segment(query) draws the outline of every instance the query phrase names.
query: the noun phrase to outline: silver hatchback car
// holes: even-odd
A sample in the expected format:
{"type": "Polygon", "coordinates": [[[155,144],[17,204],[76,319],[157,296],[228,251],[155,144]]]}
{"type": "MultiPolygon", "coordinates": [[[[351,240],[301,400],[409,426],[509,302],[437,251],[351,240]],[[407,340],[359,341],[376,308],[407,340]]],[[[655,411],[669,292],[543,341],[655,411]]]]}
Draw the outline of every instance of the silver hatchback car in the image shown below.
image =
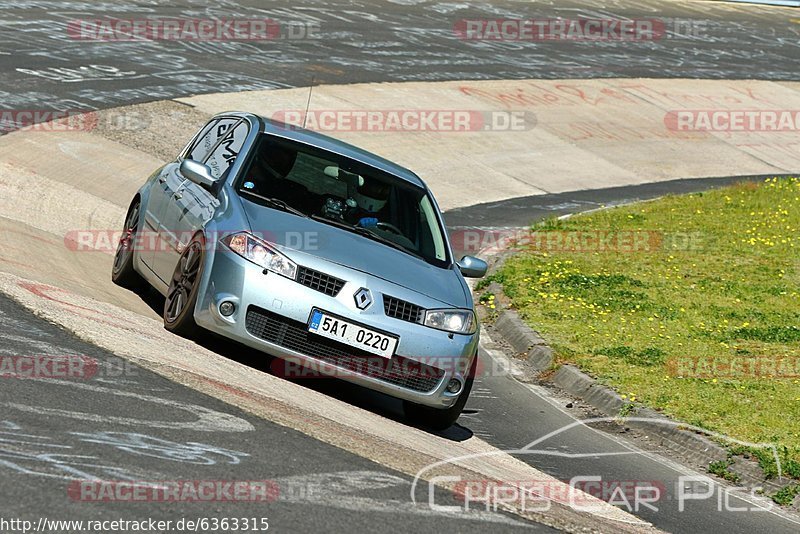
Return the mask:
{"type": "Polygon", "coordinates": [[[199,327],[258,349],[276,358],[273,369],[286,376],[333,376],[403,399],[407,419],[428,428],[443,429],[455,423],[469,396],[477,365],[478,329],[472,298],[464,277],[482,277],[487,263],[468,255],[455,262],[439,208],[425,183],[411,171],[373,154],[327,136],[246,113],[226,113],[213,117],[194,137],[175,160],[154,172],[132,199],[113,266],[112,280],[129,289],[151,285],[165,296],[163,316],[166,329],[181,335],[192,335],[199,327]]]}

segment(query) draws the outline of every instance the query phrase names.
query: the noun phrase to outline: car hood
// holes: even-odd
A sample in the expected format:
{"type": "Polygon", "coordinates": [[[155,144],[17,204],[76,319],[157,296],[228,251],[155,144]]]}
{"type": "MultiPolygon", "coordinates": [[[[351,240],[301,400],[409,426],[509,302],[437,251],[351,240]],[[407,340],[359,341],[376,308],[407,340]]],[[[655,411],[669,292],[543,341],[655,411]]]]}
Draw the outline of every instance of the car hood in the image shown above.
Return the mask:
{"type": "Polygon", "coordinates": [[[296,250],[360,271],[417,292],[453,307],[466,307],[468,303],[464,288],[458,275],[453,269],[445,269],[434,266],[416,257],[351,232],[311,219],[274,209],[268,208],[239,197],[253,232],[264,237],[267,241],[277,245],[291,256],[291,251],[296,250]]]}

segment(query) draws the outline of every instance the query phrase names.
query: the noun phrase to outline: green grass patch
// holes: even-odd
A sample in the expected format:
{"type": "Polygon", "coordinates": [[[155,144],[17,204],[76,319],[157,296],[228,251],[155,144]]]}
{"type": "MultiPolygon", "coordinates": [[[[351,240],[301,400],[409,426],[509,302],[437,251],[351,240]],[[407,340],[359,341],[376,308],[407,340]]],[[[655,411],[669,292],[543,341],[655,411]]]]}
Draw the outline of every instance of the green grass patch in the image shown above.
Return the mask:
{"type": "Polygon", "coordinates": [[[800,493],[800,484],[792,484],[782,489],[775,493],[772,497],[773,501],[780,505],[787,506],[791,504],[794,500],[800,493]]]}
{"type": "Polygon", "coordinates": [[[771,179],[759,184],[745,183],[700,194],[668,197],[652,202],[620,207],[534,226],[532,238],[492,276],[524,320],[543,335],[554,349],[559,362],[573,363],[630,399],[648,405],[674,418],[751,443],[775,443],[781,447],[783,472],[800,478],[800,381],[791,371],[800,372],[800,185],[799,179],[771,179]]]}
{"type": "Polygon", "coordinates": [[[728,469],[732,463],[729,461],[722,460],[720,461],[711,462],[708,467],[708,472],[729,481],[733,483],[739,483],[741,479],[740,475],[728,469]]]}

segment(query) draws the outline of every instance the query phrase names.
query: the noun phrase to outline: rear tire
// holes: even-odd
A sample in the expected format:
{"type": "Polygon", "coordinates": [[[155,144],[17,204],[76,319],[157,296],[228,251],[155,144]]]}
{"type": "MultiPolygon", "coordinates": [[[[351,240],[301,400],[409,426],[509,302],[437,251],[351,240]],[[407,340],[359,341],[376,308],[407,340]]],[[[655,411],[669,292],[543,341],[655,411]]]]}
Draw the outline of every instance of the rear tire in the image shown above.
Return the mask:
{"type": "Polygon", "coordinates": [[[118,285],[136,291],[143,290],[146,286],[146,282],[134,268],[134,251],[136,239],[138,231],[140,210],[141,204],[138,197],[131,205],[126,216],[122,235],[118,244],[115,254],[112,269],[112,281],[118,285]]]}
{"type": "Polygon", "coordinates": [[[458,419],[465,406],[470,394],[472,388],[477,367],[478,357],[476,353],[468,375],[465,381],[464,388],[453,406],[446,409],[439,409],[421,405],[407,401],[403,401],[404,412],[407,419],[415,425],[438,431],[445,430],[454,424],[458,419]]]}
{"type": "Polygon", "coordinates": [[[196,323],[193,316],[198,294],[200,280],[202,276],[205,257],[205,240],[202,234],[197,234],[183,251],[173,273],[164,306],[163,314],[164,326],[168,331],[184,337],[193,337],[199,332],[200,328],[196,323]]]}

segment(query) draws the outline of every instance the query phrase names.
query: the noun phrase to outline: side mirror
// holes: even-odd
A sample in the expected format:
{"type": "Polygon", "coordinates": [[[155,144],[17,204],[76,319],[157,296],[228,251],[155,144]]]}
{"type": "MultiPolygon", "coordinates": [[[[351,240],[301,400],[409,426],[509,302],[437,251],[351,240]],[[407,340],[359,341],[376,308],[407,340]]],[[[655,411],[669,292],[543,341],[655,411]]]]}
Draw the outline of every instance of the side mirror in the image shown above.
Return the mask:
{"type": "Polygon", "coordinates": [[[485,276],[489,267],[486,262],[473,256],[464,256],[457,263],[457,265],[464,276],[471,278],[481,278],[485,276]]]}
{"type": "Polygon", "coordinates": [[[207,165],[188,159],[184,159],[180,165],[180,172],[189,180],[199,185],[211,189],[218,180],[212,176],[211,170],[207,165]]]}

